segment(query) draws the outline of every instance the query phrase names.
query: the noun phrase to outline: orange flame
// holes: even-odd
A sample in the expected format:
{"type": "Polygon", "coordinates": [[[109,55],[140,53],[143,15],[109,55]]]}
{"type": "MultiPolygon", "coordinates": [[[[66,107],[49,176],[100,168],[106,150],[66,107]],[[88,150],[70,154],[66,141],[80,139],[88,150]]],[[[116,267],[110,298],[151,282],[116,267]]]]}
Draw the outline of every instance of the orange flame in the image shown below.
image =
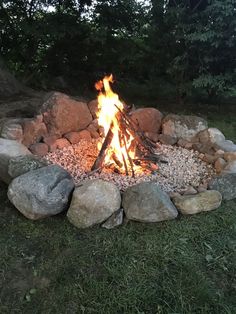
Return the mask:
{"type": "MultiPolygon", "coordinates": [[[[110,86],[110,83],[113,83],[113,78],[112,74],[111,74],[95,84],[95,89],[99,90],[98,101],[98,124],[104,128],[104,135],[106,136],[111,126],[112,127],[113,137],[110,147],[106,152],[105,163],[114,162],[113,157],[114,156],[122,163],[121,170],[125,170],[123,162],[124,158],[128,166],[129,164],[129,157],[133,159],[135,157],[135,153],[134,149],[131,149],[130,146],[134,138],[130,133],[128,139],[126,136],[126,145],[121,145],[120,139],[119,135],[120,129],[119,123],[117,119],[119,112],[124,110],[124,105],[120,100],[117,94],[113,92],[110,86]],[[130,153],[128,157],[127,150],[130,153]]],[[[101,147],[101,142],[98,148],[99,150],[101,147]]]]}

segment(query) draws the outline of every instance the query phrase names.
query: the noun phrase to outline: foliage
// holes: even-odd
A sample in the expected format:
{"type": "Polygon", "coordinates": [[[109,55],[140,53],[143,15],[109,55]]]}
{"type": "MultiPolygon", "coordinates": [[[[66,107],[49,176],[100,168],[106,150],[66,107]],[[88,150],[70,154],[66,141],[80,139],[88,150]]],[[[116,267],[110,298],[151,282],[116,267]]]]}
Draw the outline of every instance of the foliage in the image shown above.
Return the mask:
{"type": "Polygon", "coordinates": [[[158,1],[116,0],[95,1],[89,0],[47,0],[41,1],[33,0],[23,1],[3,0],[0,4],[0,52],[11,68],[27,82],[40,86],[50,87],[56,77],[61,77],[70,83],[84,83],[86,88],[92,87],[94,81],[105,73],[113,72],[122,86],[123,82],[134,82],[139,85],[148,84],[152,86],[154,91],[156,82],[165,82],[172,85],[179,100],[183,100],[187,96],[191,95],[196,90],[211,96],[221,94],[229,90],[234,86],[236,79],[236,39],[235,35],[236,23],[236,5],[234,0],[162,0],[158,1]]]}

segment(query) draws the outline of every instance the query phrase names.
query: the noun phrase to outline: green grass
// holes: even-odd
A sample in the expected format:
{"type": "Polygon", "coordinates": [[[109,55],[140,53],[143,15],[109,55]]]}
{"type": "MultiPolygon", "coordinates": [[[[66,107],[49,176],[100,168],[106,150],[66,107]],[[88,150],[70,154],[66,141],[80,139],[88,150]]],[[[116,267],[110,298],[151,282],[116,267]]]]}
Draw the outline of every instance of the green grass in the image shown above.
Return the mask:
{"type": "MultiPolygon", "coordinates": [[[[0,313],[31,313],[35,314],[80,313],[100,313],[115,314],[119,313],[190,314],[195,313],[236,314],[236,200],[225,202],[217,210],[188,217],[181,217],[173,221],[153,224],[146,224],[130,222],[122,227],[110,231],[97,227],[84,230],[75,229],[67,220],[65,214],[35,222],[26,219],[8,201],[6,193],[7,187],[0,183],[0,313]]],[[[211,112],[208,117],[212,126],[220,127],[227,137],[236,140],[235,121],[234,116],[222,117],[211,112]]]]}
{"type": "Polygon", "coordinates": [[[110,231],[97,227],[81,231],[73,227],[63,215],[35,222],[27,220],[14,209],[6,199],[6,190],[2,189],[1,196],[3,208],[0,217],[0,228],[1,232],[0,245],[1,254],[0,258],[1,270],[0,313],[182,313],[236,313],[236,201],[227,202],[215,211],[188,217],[182,217],[174,221],[152,224],[131,223],[110,231]]]}

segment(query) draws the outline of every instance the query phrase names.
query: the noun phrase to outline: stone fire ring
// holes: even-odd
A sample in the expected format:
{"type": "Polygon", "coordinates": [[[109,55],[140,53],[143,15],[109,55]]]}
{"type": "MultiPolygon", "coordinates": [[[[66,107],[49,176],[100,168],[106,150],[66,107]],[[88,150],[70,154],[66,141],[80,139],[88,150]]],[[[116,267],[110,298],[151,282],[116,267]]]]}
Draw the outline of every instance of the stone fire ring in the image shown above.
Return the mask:
{"type": "Polygon", "coordinates": [[[57,165],[48,165],[42,157],[48,153],[80,142],[81,139],[89,141],[99,137],[99,128],[96,118],[97,100],[86,103],[77,101],[64,94],[55,92],[49,95],[42,103],[40,112],[33,118],[21,119],[17,118],[5,119],[0,126],[0,179],[8,184],[8,197],[11,202],[25,217],[35,220],[54,215],[66,210],[69,221],[78,228],[84,228],[99,224],[108,229],[118,226],[122,224],[124,215],[130,220],[145,222],[157,222],[176,218],[180,214],[187,215],[215,209],[220,206],[222,199],[227,200],[236,198],[236,146],[231,140],[226,140],[221,131],[215,128],[208,128],[207,122],[202,118],[194,116],[182,116],[171,114],[164,117],[156,108],[145,108],[134,110],[131,114],[133,120],[138,122],[141,129],[151,140],[165,144],[178,146],[198,151],[202,160],[214,166],[217,175],[206,186],[202,186],[197,189],[190,186],[182,194],[163,192],[156,182],[142,182],[128,188],[122,193],[113,183],[98,179],[86,181],[76,187],[70,174],[63,168],[57,165]]]}

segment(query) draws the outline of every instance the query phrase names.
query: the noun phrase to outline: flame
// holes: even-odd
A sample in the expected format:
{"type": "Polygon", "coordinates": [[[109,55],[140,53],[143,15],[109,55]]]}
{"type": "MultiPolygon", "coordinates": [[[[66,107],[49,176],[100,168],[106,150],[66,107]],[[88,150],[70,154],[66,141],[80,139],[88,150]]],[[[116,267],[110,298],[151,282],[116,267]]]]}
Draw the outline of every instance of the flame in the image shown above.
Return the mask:
{"type": "MultiPolygon", "coordinates": [[[[131,144],[134,138],[129,132],[125,139],[125,143],[121,141],[120,134],[121,130],[119,125],[118,118],[121,113],[124,109],[124,105],[120,100],[118,95],[112,91],[110,83],[113,83],[113,78],[112,74],[109,76],[107,76],[95,84],[95,89],[99,90],[98,101],[98,124],[104,128],[104,136],[106,136],[111,126],[113,135],[114,135],[109,148],[106,153],[105,163],[114,163],[114,158],[119,161],[121,165],[120,169],[125,171],[124,160],[125,159],[127,165],[129,165],[129,158],[134,159],[135,157],[135,149],[131,149],[131,144]]],[[[98,147],[99,151],[102,145],[101,142],[98,147]]]]}

